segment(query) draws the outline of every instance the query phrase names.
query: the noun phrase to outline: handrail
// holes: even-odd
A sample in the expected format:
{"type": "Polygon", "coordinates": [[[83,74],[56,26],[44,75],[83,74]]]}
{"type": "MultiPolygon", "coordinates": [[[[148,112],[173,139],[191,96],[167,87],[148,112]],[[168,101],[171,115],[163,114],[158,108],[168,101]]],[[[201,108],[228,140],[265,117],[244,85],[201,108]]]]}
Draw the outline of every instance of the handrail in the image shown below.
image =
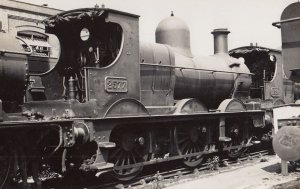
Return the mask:
{"type": "Polygon", "coordinates": [[[7,53],[14,54],[30,55],[33,53],[32,47],[26,43],[23,39],[17,36],[16,37],[16,38],[22,41],[29,47],[30,51],[31,52],[24,52],[10,51],[4,49],[0,49],[0,53],[3,54],[7,53]]]}
{"type": "Polygon", "coordinates": [[[175,66],[167,65],[156,64],[148,63],[140,63],[141,65],[150,66],[166,67],[171,68],[176,68],[182,70],[184,69],[197,70],[211,72],[229,73],[240,74],[255,75],[252,73],[242,72],[226,71],[215,70],[205,69],[198,68],[184,67],[175,66]]]}
{"type": "Polygon", "coordinates": [[[286,19],[284,20],[272,23],[272,25],[278,28],[281,28],[281,24],[284,23],[292,22],[300,20],[300,17],[296,17],[294,18],[286,19]]]}

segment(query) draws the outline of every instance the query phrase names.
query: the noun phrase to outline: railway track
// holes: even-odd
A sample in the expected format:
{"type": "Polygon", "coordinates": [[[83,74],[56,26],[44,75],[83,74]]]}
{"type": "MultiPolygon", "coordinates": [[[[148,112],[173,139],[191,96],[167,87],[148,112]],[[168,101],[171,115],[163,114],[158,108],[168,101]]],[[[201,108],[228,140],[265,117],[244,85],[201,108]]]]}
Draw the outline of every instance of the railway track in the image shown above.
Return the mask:
{"type": "MultiPolygon", "coordinates": [[[[250,161],[254,162],[259,160],[260,161],[266,161],[266,155],[270,154],[270,150],[261,150],[261,151],[250,153],[241,157],[238,160],[220,159],[216,156],[207,159],[206,163],[202,164],[202,166],[194,169],[183,167],[182,166],[172,170],[161,172],[157,172],[156,174],[141,176],[143,177],[137,178],[140,180],[131,183],[123,184],[119,184],[113,187],[115,188],[121,188],[119,189],[132,188],[161,188],[181,182],[192,180],[198,178],[204,177],[209,175],[219,173],[224,171],[229,170],[229,168],[234,166],[238,167],[238,165],[245,164],[250,161]]],[[[103,188],[100,186],[92,189],[98,189],[103,188]]],[[[112,186],[107,185],[108,187],[113,188],[112,186]]]]}
{"type": "Polygon", "coordinates": [[[112,181],[111,177],[108,172],[100,176],[102,177],[97,179],[96,178],[92,179],[90,177],[86,178],[80,178],[84,183],[77,183],[77,179],[69,180],[62,179],[59,184],[55,182],[54,186],[50,184],[49,186],[45,186],[46,189],[112,189],[150,188],[163,188],[170,185],[203,177],[213,174],[217,174],[225,171],[230,170],[234,167],[240,167],[248,163],[255,163],[261,161],[265,161],[268,154],[270,154],[270,150],[258,150],[260,151],[246,153],[238,159],[234,161],[225,158],[221,160],[218,156],[214,156],[206,159],[206,163],[202,164],[200,167],[193,169],[187,168],[182,166],[181,162],[177,161],[165,163],[163,163],[156,165],[151,165],[145,168],[142,175],[130,181],[125,182],[121,183],[118,181],[112,181]],[[156,173],[152,172],[157,169],[156,173]],[[171,171],[169,167],[173,167],[171,171]]]}

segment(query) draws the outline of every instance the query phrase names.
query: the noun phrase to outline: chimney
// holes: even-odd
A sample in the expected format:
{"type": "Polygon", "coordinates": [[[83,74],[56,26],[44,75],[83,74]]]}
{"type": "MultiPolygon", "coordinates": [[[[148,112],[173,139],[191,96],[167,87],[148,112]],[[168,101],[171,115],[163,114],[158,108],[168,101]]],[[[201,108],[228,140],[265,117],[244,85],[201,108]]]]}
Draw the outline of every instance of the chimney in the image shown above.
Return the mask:
{"type": "Polygon", "coordinates": [[[221,29],[216,29],[211,32],[214,36],[214,54],[224,53],[228,54],[228,44],[227,35],[231,32],[226,28],[219,28],[221,29]]]}

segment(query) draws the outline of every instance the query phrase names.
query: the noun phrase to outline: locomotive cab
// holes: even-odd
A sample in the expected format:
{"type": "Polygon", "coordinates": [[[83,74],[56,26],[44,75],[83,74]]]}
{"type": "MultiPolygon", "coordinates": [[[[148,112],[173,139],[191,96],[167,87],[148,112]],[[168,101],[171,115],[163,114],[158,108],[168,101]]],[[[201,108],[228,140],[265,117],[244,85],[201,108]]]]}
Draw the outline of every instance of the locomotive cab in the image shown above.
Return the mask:
{"type": "MultiPolygon", "coordinates": [[[[250,95],[251,99],[267,99],[271,97],[265,97],[265,88],[266,82],[268,82],[272,81],[275,75],[276,59],[275,55],[270,55],[272,54],[272,50],[265,48],[256,46],[245,46],[247,47],[242,47],[234,49],[230,51],[230,55],[233,57],[238,58],[242,57],[245,61],[245,63],[254,75],[252,77],[252,82],[250,90],[250,95]],[[272,61],[271,59],[272,56],[272,61]]],[[[279,51],[279,53],[275,50],[273,50],[276,54],[276,55],[281,53],[279,51]]],[[[281,68],[277,68],[278,70],[281,68]]],[[[276,95],[280,95],[282,94],[278,94],[276,95]]]]}
{"type": "Polygon", "coordinates": [[[257,46],[249,45],[251,46],[246,46],[237,48],[231,50],[229,54],[233,57],[237,58],[241,57],[245,59],[245,63],[254,75],[252,77],[252,83],[250,89],[250,96],[251,100],[264,100],[274,102],[273,106],[275,105],[279,105],[283,103],[289,103],[293,102],[294,98],[293,86],[293,82],[288,79],[284,71],[283,58],[280,50],[273,49],[257,46]]]}
{"type": "Polygon", "coordinates": [[[75,72],[84,67],[98,67],[96,68],[106,67],[113,63],[116,60],[121,48],[123,34],[121,26],[118,24],[110,22],[106,23],[105,18],[100,16],[95,18],[95,20],[89,20],[86,22],[82,22],[78,17],[77,23],[72,22],[64,25],[60,28],[59,28],[54,32],[58,35],[61,42],[62,50],[62,55],[60,61],[60,67],[62,67],[60,71],[65,72],[67,68],[72,68],[75,72]],[[66,32],[66,27],[68,29],[66,32]]]}
{"type": "MultiPolygon", "coordinates": [[[[111,107],[113,103],[124,98],[133,99],[135,105],[140,98],[139,65],[138,16],[109,9],[95,8],[78,9],[61,13],[45,20],[46,32],[52,34],[56,35],[59,40],[61,48],[61,53],[58,63],[51,71],[41,75],[42,84],[45,89],[45,98],[41,100],[51,100],[55,101],[70,100],[69,102],[65,101],[61,104],[72,103],[76,106],[90,106],[94,106],[95,110],[92,117],[103,117],[111,107]]],[[[85,114],[80,109],[74,116],[79,116],[85,114]]],[[[32,103],[38,103],[37,101],[27,102],[25,106],[30,107],[32,103]]],[[[49,110],[42,110],[42,113],[49,114],[49,110]]]]}
{"type": "Polygon", "coordinates": [[[71,86],[66,86],[67,90],[64,93],[64,98],[67,99],[77,100],[80,102],[84,102],[88,100],[89,92],[86,88],[86,79],[90,78],[86,75],[88,70],[97,70],[94,68],[101,68],[108,67],[117,61],[121,48],[123,36],[123,32],[121,26],[116,23],[105,21],[106,17],[104,11],[99,13],[100,15],[95,16],[86,14],[79,11],[77,16],[65,16],[64,22],[60,23],[56,23],[55,29],[49,28],[48,32],[52,32],[59,37],[61,48],[61,55],[58,64],[54,70],[63,76],[65,81],[74,80],[72,90],[67,88],[71,86]],[[73,90],[76,90],[74,95],[69,92],[73,90]]]}

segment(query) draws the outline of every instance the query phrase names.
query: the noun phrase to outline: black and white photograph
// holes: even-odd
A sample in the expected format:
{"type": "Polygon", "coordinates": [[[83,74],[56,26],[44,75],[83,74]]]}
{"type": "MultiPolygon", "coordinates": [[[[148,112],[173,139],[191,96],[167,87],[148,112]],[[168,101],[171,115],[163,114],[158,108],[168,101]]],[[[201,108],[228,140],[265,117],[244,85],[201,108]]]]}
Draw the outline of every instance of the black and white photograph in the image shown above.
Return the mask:
{"type": "Polygon", "coordinates": [[[0,189],[196,189],[300,189],[300,4],[299,0],[134,0],[84,0],[79,1],[61,0],[0,0],[0,189]]]}

